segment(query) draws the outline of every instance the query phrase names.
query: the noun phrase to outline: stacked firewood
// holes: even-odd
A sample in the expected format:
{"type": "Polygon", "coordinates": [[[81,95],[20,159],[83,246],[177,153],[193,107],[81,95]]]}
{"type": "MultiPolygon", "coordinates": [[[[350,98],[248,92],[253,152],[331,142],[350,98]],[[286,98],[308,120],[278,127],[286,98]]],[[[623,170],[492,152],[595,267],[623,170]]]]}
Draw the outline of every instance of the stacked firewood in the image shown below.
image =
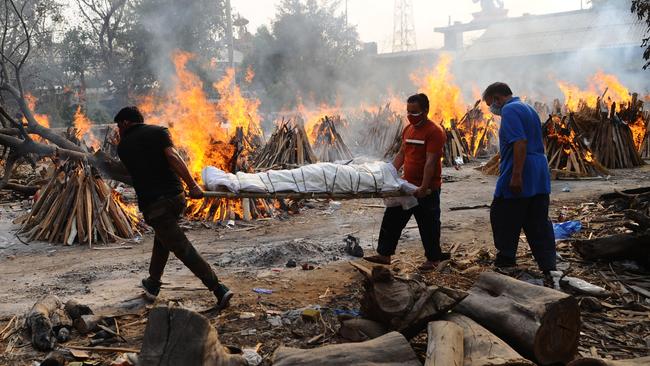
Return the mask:
{"type": "Polygon", "coordinates": [[[471,161],[471,151],[464,136],[458,128],[455,121],[452,120],[450,128],[445,128],[447,137],[446,143],[444,147],[443,160],[444,165],[448,167],[462,165],[471,161]]]}
{"type": "Polygon", "coordinates": [[[592,132],[591,139],[591,148],[599,162],[606,167],[611,169],[632,168],[645,164],[639,154],[639,147],[634,138],[630,125],[636,122],[638,116],[642,114],[643,102],[638,100],[638,95],[634,93],[630,102],[625,105],[617,113],[617,104],[614,100],[608,107],[600,98],[596,104],[600,107],[595,110],[582,111],[578,116],[582,117],[587,116],[589,122],[580,121],[581,118],[575,117],[579,124],[584,125],[583,129],[591,127],[592,132]]]}
{"type": "Polygon", "coordinates": [[[358,138],[355,143],[359,148],[360,152],[378,157],[382,156],[390,158],[396,155],[401,145],[401,139],[404,126],[402,117],[398,113],[391,109],[390,102],[384,106],[380,106],[376,111],[363,111],[363,114],[354,125],[361,129],[357,133],[358,138]]]}
{"type": "Polygon", "coordinates": [[[576,133],[575,123],[573,114],[561,117],[557,115],[550,116],[543,126],[543,132],[546,154],[549,166],[554,176],[571,176],[575,177],[596,176],[600,174],[608,174],[607,169],[594,159],[594,157],[590,149],[585,143],[581,136],[576,133]]]}
{"type": "Polygon", "coordinates": [[[332,162],[340,160],[348,160],[353,159],[352,154],[341,136],[338,132],[336,126],[341,124],[341,117],[337,115],[338,116],[327,116],[323,117],[317,126],[314,131],[315,135],[315,139],[314,148],[316,156],[320,162],[332,162]]]}
{"type": "Polygon", "coordinates": [[[78,161],[66,161],[56,168],[48,182],[37,194],[37,198],[30,213],[17,220],[22,224],[19,233],[25,236],[28,241],[39,240],[70,245],[75,242],[91,246],[95,243],[109,243],[117,240],[133,238],[138,232],[138,219],[134,210],[122,203],[118,194],[112,190],[104,180],[86,162],[78,161]]]}
{"type": "Polygon", "coordinates": [[[457,124],[460,130],[465,131],[465,142],[472,157],[484,156],[488,156],[496,152],[496,145],[491,144],[495,137],[496,127],[492,116],[487,117],[480,107],[481,100],[477,100],[474,105],[463,117],[457,124]]]}
{"type": "Polygon", "coordinates": [[[253,164],[256,170],[277,169],[290,168],[307,164],[317,163],[317,159],[312,149],[307,135],[303,126],[302,120],[296,117],[287,119],[284,118],[279,122],[276,129],[260,152],[254,159],[253,164]]]}
{"type": "Polygon", "coordinates": [[[642,159],[650,159],[650,134],[649,134],[646,129],[646,133],[642,142],[639,153],[642,159]]]}

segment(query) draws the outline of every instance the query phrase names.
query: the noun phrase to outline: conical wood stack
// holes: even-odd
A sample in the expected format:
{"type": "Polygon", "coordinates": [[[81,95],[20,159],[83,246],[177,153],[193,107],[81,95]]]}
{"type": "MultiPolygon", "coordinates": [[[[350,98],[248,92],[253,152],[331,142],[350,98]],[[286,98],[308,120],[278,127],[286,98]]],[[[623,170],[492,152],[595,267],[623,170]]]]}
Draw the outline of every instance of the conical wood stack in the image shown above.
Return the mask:
{"type": "Polygon", "coordinates": [[[316,139],[314,145],[315,154],[319,161],[324,162],[332,162],[342,160],[349,160],[353,159],[353,156],[343,139],[337,130],[336,125],[341,125],[341,116],[324,116],[315,129],[316,139]]]}
{"type": "Polygon", "coordinates": [[[391,109],[390,102],[384,106],[380,106],[376,111],[363,111],[363,114],[357,123],[353,123],[352,126],[357,128],[356,134],[358,138],[355,142],[359,149],[359,153],[368,154],[375,157],[393,158],[396,155],[401,145],[402,132],[404,127],[403,118],[396,112],[391,109]]]}
{"type": "Polygon", "coordinates": [[[87,163],[73,162],[66,162],[56,168],[48,182],[37,195],[38,197],[30,213],[18,220],[22,225],[19,233],[25,236],[28,241],[39,240],[70,245],[76,242],[91,246],[96,243],[109,243],[117,240],[133,238],[137,232],[138,218],[122,204],[119,197],[97,173],[87,163]]]}
{"type": "Polygon", "coordinates": [[[575,131],[575,123],[573,115],[561,117],[559,116],[551,116],[544,124],[543,129],[545,148],[549,166],[554,176],[568,176],[579,177],[596,176],[609,173],[606,168],[596,161],[593,154],[589,148],[575,131]]]}
{"type": "Polygon", "coordinates": [[[606,167],[612,169],[631,168],[643,165],[644,163],[635,144],[632,132],[629,125],[619,118],[616,112],[616,103],[612,103],[609,115],[602,117],[596,129],[593,137],[592,146],[593,151],[600,163],[606,167]]]}
{"type": "Polygon", "coordinates": [[[302,165],[316,163],[317,159],[312,149],[308,138],[301,121],[296,118],[283,120],[277,125],[276,129],[260,152],[256,157],[253,164],[256,170],[291,168],[302,165]]]}

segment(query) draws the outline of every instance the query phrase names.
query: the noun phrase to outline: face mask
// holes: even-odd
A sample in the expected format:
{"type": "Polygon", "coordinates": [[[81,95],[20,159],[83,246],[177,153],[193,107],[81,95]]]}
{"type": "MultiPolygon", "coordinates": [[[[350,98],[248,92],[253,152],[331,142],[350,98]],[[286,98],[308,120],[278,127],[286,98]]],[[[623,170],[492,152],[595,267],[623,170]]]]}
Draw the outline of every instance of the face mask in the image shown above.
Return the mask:
{"type": "Polygon", "coordinates": [[[422,112],[415,114],[410,114],[410,112],[407,116],[407,118],[411,124],[415,125],[419,124],[422,120],[423,113],[422,112]]]}
{"type": "Polygon", "coordinates": [[[490,112],[495,115],[500,116],[502,111],[502,107],[497,106],[496,103],[492,103],[490,106],[490,112]]]}

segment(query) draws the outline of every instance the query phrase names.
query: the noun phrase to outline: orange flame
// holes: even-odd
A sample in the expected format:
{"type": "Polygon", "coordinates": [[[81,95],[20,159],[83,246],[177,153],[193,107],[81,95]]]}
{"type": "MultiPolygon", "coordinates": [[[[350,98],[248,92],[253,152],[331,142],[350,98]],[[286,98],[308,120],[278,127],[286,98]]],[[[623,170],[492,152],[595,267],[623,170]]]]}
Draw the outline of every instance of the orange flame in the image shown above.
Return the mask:
{"type": "Polygon", "coordinates": [[[191,173],[198,178],[203,167],[209,164],[215,165],[221,169],[228,170],[228,161],[232,154],[234,148],[228,144],[229,139],[226,129],[222,126],[216,105],[210,102],[203,88],[203,84],[199,77],[187,69],[187,63],[194,57],[189,53],[177,51],[172,55],[177,79],[174,87],[165,97],[146,96],[141,102],[139,107],[146,116],[149,123],[168,127],[174,141],[189,158],[188,166],[191,173]]]}
{"type": "Polygon", "coordinates": [[[88,145],[96,149],[98,149],[101,144],[99,140],[96,138],[91,129],[92,122],[88,118],[82,111],[79,105],[74,115],[73,124],[77,131],[78,136],[87,140],[88,145]]]}
{"type": "Polygon", "coordinates": [[[454,78],[449,69],[452,59],[448,54],[442,54],[438,63],[432,70],[425,71],[426,75],[422,78],[420,72],[411,74],[411,79],[421,92],[426,94],[430,101],[430,105],[429,118],[436,122],[442,123],[445,128],[451,128],[451,119],[459,120],[465,113],[465,105],[460,88],[454,82],[454,78]]]}
{"type": "Polygon", "coordinates": [[[620,106],[631,101],[631,96],[629,90],[621,84],[617,77],[600,71],[599,71],[588,80],[588,86],[586,90],[581,89],[577,86],[564,81],[557,81],[558,86],[564,95],[566,107],[571,111],[578,111],[582,102],[589,108],[603,107],[609,108],[612,102],[617,102],[620,106]],[[602,96],[606,89],[607,91],[603,100],[604,106],[597,106],[599,98],[602,96]]]}
{"type": "Polygon", "coordinates": [[[50,127],[50,123],[48,115],[38,114],[35,111],[37,100],[38,99],[31,94],[26,92],[25,97],[24,97],[30,110],[31,110],[37,122],[42,126],[48,128],[50,127]]]}
{"type": "Polygon", "coordinates": [[[643,115],[639,115],[637,119],[633,123],[629,123],[628,127],[629,126],[632,133],[634,142],[637,150],[640,150],[642,146],[647,133],[647,128],[646,123],[643,117],[643,115]]]}
{"type": "MultiPolygon", "coordinates": [[[[244,134],[257,133],[260,129],[260,118],[258,111],[260,103],[257,99],[245,98],[240,89],[234,82],[235,74],[234,70],[228,70],[222,79],[211,85],[219,95],[218,101],[212,103],[204,90],[204,84],[197,75],[188,70],[188,63],[195,57],[187,52],[176,51],[172,56],[176,74],[176,81],[172,89],[163,96],[150,95],[142,99],[139,106],[149,123],[168,127],[176,146],[187,156],[189,170],[197,180],[203,168],[210,164],[228,172],[235,148],[230,142],[238,127],[242,127],[244,134]]],[[[243,210],[241,202],[237,200],[206,200],[192,201],[187,213],[192,217],[214,220],[230,219],[226,213],[242,215],[243,210]]]]}

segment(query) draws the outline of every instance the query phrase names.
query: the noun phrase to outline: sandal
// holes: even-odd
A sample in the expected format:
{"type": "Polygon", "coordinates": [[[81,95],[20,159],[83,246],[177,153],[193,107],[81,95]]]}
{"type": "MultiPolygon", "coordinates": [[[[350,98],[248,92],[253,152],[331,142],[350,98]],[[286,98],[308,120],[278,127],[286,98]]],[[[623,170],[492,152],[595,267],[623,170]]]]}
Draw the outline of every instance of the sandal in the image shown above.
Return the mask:
{"type": "Polygon", "coordinates": [[[384,265],[391,265],[392,262],[389,256],[387,260],[386,257],[379,255],[373,255],[375,256],[364,257],[363,259],[372,263],[374,263],[384,265]]]}
{"type": "Polygon", "coordinates": [[[418,270],[421,272],[430,272],[436,270],[439,265],[440,265],[441,261],[436,261],[432,262],[430,261],[426,261],[418,267],[418,270]]]}

